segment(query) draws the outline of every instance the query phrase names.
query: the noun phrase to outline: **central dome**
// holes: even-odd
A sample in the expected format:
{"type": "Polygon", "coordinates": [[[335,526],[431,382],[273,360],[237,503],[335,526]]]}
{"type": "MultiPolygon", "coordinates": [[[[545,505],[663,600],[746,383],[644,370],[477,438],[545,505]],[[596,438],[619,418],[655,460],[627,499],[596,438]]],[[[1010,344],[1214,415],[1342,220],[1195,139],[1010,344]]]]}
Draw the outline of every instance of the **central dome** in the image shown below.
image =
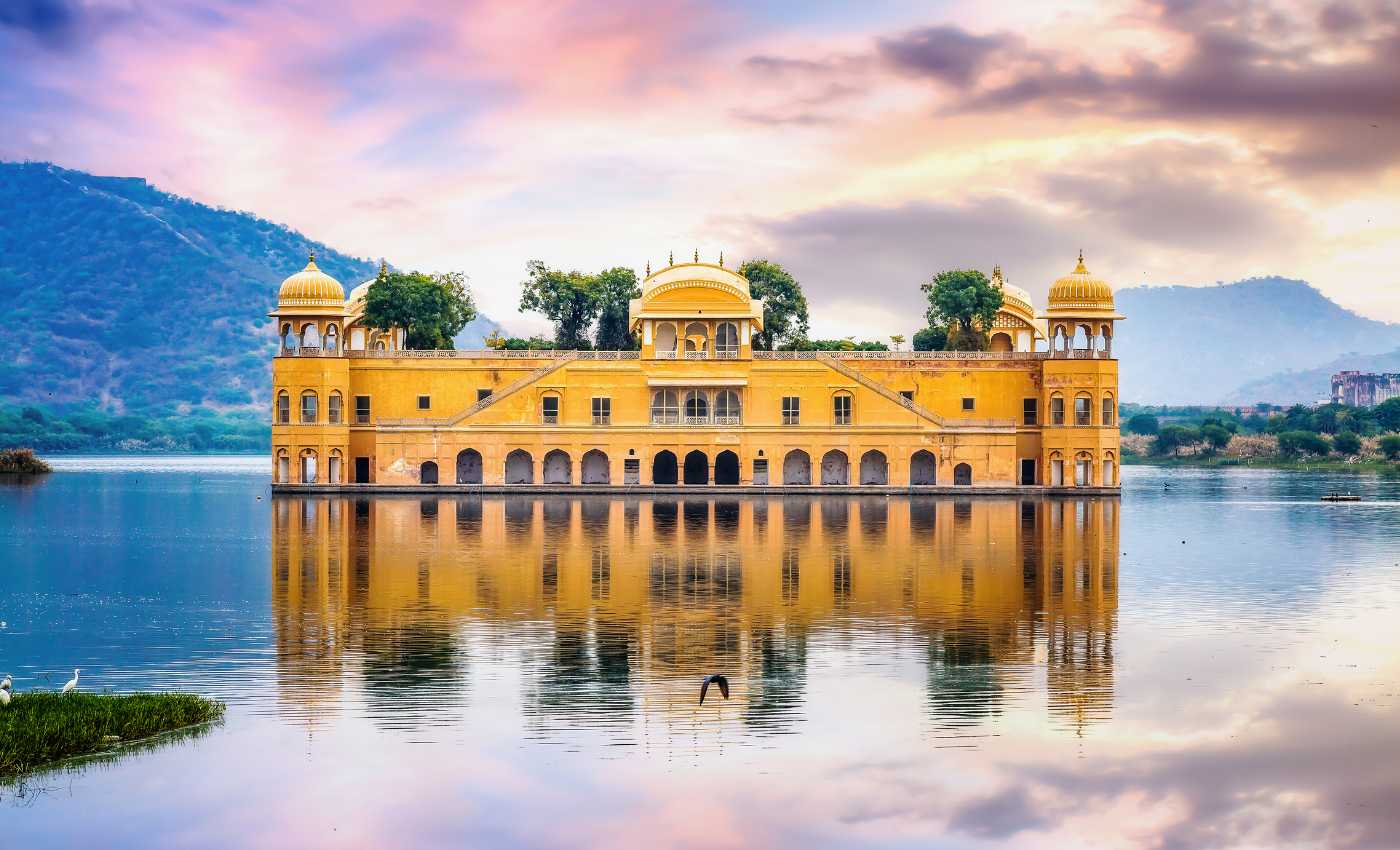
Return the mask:
{"type": "Polygon", "coordinates": [[[1113,291],[1107,282],[1089,273],[1085,267],[1081,250],[1076,267],[1069,275],[1060,278],[1053,283],[1048,293],[1048,305],[1050,309],[1065,308],[1102,310],[1114,310],[1113,291]]]}
{"type": "Polygon", "coordinates": [[[342,307],[344,303],[344,288],[337,280],[321,271],[314,262],[315,256],[314,251],[303,270],[286,278],[280,286],[278,298],[278,307],[342,307]]]}

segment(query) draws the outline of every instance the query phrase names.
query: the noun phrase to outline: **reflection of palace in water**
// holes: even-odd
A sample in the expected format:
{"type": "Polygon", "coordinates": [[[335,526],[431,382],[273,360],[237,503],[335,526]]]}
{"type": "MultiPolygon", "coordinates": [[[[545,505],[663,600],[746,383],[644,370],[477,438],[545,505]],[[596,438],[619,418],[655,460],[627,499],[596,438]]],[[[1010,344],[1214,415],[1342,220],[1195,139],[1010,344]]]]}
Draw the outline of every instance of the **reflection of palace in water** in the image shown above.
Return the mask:
{"type": "Polygon", "coordinates": [[[1011,693],[1032,687],[1042,669],[1052,719],[1077,730],[1111,710],[1120,504],[1114,499],[1024,500],[742,498],[661,499],[504,497],[412,498],[279,497],[273,500],[273,603],[283,705],[310,715],[329,708],[349,681],[363,680],[370,715],[422,723],[450,712],[451,696],[468,698],[473,656],[519,657],[523,712],[542,728],[573,723],[623,727],[638,721],[690,718],[702,674],[724,670],[735,686],[725,710],[753,733],[782,730],[800,718],[812,665],[823,646],[927,655],[929,716],[941,727],[973,724],[1000,711],[1011,693]]]}

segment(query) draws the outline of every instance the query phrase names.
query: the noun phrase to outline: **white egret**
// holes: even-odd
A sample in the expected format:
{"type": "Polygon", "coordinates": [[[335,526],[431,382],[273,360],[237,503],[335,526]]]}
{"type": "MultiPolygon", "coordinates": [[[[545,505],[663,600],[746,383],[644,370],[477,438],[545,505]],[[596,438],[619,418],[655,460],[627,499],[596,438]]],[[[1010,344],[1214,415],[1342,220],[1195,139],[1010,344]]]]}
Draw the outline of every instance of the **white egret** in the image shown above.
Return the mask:
{"type": "Polygon", "coordinates": [[[4,678],[0,683],[0,690],[8,691],[12,689],[12,679],[10,674],[6,674],[4,678]]]}
{"type": "Polygon", "coordinates": [[[9,704],[11,700],[11,695],[9,689],[0,689],[0,706],[4,706],[9,704]]]}
{"type": "Polygon", "coordinates": [[[75,668],[73,678],[68,681],[62,688],[62,694],[65,695],[74,690],[77,686],[79,678],[79,669],[75,668]]]}

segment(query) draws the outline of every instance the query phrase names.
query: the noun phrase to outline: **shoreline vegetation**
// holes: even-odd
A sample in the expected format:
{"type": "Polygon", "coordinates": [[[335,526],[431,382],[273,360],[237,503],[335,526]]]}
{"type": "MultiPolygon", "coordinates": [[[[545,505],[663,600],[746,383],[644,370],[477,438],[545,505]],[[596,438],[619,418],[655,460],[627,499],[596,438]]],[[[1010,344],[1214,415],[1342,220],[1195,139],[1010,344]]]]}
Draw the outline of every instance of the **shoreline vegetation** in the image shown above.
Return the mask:
{"type": "Polygon", "coordinates": [[[36,455],[32,449],[26,448],[0,449],[0,474],[38,475],[52,472],[52,467],[36,455]]]}
{"type": "Polygon", "coordinates": [[[0,707],[0,781],[14,779],[76,757],[107,753],[129,744],[145,742],[156,736],[222,719],[225,711],[224,703],[191,694],[175,693],[97,694],[81,693],[16,692],[8,706],[0,707]]]}
{"type": "Polygon", "coordinates": [[[1313,407],[1296,405],[1286,409],[1261,405],[1251,408],[1154,407],[1125,404],[1120,411],[1122,463],[1209,468],[1246,467],[1304,471],[1343,471],[1400,474],[1400,399],[1391,399],[1371,409],[1332,403],[1313,407]]]}

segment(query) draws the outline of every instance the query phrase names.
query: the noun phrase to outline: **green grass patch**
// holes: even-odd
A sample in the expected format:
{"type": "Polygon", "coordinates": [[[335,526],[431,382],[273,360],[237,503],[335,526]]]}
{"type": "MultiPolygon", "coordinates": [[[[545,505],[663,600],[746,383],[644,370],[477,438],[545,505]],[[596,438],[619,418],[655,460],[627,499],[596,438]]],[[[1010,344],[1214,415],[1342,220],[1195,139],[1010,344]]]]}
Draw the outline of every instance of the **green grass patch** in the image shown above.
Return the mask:
{"type": "Polygon", "coordinates": [[[63,759],[107,751],[116,746],[221,718],[226,708],[223,703],[190,694],[170,693],[129,694],[124,695],[75,693],[66,695],[41,692],[15,694],[9,706],[0,706],[0,778],[7,778],[48,766],[63,759]]]}
{"type": "Polygon", "coordinates": [[[1202,455],[1185,457],[1163,457],[1135,455],[1125,453],[1122,461],[1124,465],[1203,468],[1250,468],[1284,470],[1394,474],[1400,471],[1400,463],[1380,459],[1349,462],[1343,458],[1308,458],[1264,457],[1244,458],[1202,455]]]}

